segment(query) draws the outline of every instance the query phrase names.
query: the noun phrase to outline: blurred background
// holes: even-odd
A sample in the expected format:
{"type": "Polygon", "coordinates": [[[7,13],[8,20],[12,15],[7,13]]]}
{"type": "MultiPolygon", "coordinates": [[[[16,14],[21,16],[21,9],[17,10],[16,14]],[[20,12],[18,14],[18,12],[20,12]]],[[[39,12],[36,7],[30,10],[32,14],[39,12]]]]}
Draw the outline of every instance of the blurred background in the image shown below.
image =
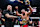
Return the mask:
{"type": "MultiPolygon", "coordinates": [[[[33,21],[33,23],[35,26],[37,22],[37,26],[38,25],[40,25],[40,0],[30,0],[30,3],[33,9],[33,11],[31,15],[30,16],[33,21]]],[[[3,10],[7,8],[5,7],[9,4],[12,4],[13,8],[13,12],[14,10],[14,6],[18,5],[20,7],[18,8],[23,8],[23,5],[17,2],[17,0],[0,0],[0,8],[3,10]]],[[[25,0],[20,0],[23,1],[25,2],[25,0]]],[[[3,20],[2,23],[4,23],[3,20]]],[[[19,12],[20,12],[20,11],[19,10],[19,12]]],[[[3,15],[2,16],[3,18],[3,15]]],[[[1,22],[1,21],[0,20],[0,22],[1,22]]],[[[39,27],[40,27],[40,26],[39,26],[39,27]]]]}
{"type": "MultiPolygon", "coordinates": [[[[33,7],[37,7],[36,10],[38,10],[34,13],[35,15],[32,14],[31,16],[36,17],[40,17],[40,0],[30,0],[31,6],[33,7]]],[[[8,4],[12,4],[14,6],[17,5],[17,2],[13,2],[16,0],[0,0],[0,8],[2,8],[2,10],[6,9],[6,5],[8,4]]],[[[20,0],[23,1],[25,0],[20,0]]],[[[20,5],[21,7],[21,4],[20,5]]],[[[14,8],[15,7],[13,7],[13,8],[14,8]]]]}

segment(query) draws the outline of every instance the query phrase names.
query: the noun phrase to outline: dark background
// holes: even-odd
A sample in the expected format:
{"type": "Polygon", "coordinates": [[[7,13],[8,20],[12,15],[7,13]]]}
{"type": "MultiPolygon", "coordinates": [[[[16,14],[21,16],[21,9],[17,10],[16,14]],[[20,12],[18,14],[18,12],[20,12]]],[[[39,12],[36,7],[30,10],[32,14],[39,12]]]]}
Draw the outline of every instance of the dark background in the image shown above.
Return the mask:
{"type": "MultiPolygon", "coordinates": [[[[13,4],[14,3],[10,2],[10,0],[0,0],[0,8],[5,8],[5,5],[9,3],[13,4]]],[[[31,1],[31,5],[34,6],[40,7],[40,0],[29,0],[31,1]]]]}
{"type": "MultiPolygon", "coordinates": [[[[40,17],[40,0],[30,0],[32,8],[33,7],[37,7],[37,12],[36,13],[31,15],[32,16],[36,17],[40,17]]],[[[0,7],[2,10],[6,9],[6,5],[8,4],[12,4],[14,6],[15,3],[14,2],[10,2],[10,0],[0,0],[0,7]]],[[[17,5],[17,2],[16,3],[17,5]]],[[[14,8],[14,7],[13,6],[13,8],[14,8]]]]}

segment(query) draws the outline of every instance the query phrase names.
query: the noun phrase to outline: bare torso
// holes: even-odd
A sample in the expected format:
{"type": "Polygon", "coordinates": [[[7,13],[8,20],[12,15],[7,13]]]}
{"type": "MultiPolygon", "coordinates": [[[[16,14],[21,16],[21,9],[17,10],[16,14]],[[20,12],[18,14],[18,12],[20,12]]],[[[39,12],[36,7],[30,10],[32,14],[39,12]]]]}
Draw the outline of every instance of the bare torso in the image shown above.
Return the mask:
{"type": "Polygon", "coordinates": [[[24,19],[29,20],[29,16],[28,16],[26,11],[24,16],[23,14],[21,15],[22,19],[24,19]]]}

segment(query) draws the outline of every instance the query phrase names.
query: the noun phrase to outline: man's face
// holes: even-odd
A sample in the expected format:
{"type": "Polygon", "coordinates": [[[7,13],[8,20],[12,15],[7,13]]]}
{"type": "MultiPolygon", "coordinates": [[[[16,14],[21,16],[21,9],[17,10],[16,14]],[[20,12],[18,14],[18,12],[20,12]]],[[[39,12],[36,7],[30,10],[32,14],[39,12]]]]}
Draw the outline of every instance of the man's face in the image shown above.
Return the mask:
{"type": "Polygon", "coordinates": [[[20,11],[23,13],[25,13],[25,10],[23,9],[20,11]]]}
{"type": "Polygon", "coordinates": [[[18,6],[15,6],[16,9],[18,9],[18,6]]]}
{"type": "Polygon", "coordinates": [[[7,8],[8,10],[12,10],[12,6],[10,5],[8,5],[7,8]]]}

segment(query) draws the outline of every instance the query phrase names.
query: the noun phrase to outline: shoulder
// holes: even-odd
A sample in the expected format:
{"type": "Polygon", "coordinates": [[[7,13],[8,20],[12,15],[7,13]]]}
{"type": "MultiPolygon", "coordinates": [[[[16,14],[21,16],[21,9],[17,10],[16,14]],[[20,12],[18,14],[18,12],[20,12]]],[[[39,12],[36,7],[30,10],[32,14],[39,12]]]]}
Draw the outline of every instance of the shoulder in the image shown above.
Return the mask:
{"type": "Polygon", "coordinates": [[[27,10],[25,13],[26,14],[28,14],[27,10]]]}
{"type": "Polygon", "coordinates": [[[3,14],[9,13],[8,12],[8,10],[3,10],[3,14]]]}
{"type": "Polygon", "coordinates": [[[24,13],[29,13],[27,11],[24,13]]]}

